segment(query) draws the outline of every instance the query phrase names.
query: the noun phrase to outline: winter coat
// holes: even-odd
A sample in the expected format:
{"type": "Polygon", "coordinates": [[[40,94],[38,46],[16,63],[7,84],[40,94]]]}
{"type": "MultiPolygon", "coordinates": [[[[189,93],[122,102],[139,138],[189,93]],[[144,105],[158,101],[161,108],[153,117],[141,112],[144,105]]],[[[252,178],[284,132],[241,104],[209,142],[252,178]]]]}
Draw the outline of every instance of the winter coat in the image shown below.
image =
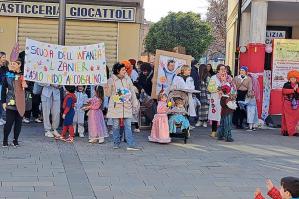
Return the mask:
{"type": "Polygon", "coordinates": [[[105,89],[105,95],[109,97],[110,97],[108,108],[107,118],[132,118],[133,114],[133,110],[135,111],[138,106],[138,103],[136,95],[133,84],[130,78],[131,77],[126,76],[122,79],[118,78],[116,75],[112,75],[112,77],[108,80],[107,85],[105,89]]]}
{"type": "Polygon", "coordinates": [[[191,71],[191,77],[192,77],[194,82],[195,90],[200,90],[200,82],[199,71],[197,67],[196,66],[192,66],[191,71]]]}

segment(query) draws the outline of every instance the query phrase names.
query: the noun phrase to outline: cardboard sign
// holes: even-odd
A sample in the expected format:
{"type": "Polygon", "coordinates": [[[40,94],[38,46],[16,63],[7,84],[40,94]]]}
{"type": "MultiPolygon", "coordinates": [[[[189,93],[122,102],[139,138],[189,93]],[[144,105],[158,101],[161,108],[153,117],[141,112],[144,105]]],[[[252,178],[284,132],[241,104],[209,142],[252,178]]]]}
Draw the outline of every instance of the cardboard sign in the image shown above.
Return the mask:
{"type": "Polygon", "coordinates": [[[157,99],[157,96],[162,89],[163,88],[166,92],[170,88],[173,82],[174,77],[179,73],[180,73],[180,69],[183,65],[187,65],[191,66],[192,56],[188,55],[185,55],[171,52],[159,50],[156,51],[155,64],[153,82],[152,94],[152,98],[157,99]],[[169,68],[168,65],[169,61],[174,61],[175,66],[173,67],[175,68],[169,68]]]}
{"type": "Polygon", "coordinates": [[[26,80],[45,84],[66,85],[97,85],[107,83],[105,48],[104,43],[94,44],[96,45],[78,46],[63,46],[45,43],[29,39],[27,39],[26,42],[24,76],[26,80]]]}

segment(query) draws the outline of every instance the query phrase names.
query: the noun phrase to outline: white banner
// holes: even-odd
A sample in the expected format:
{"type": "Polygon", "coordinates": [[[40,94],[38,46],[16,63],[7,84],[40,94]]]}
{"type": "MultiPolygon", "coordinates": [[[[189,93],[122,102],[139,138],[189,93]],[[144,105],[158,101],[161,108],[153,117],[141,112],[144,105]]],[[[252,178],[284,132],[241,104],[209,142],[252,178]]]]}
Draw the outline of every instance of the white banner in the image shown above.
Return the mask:
{"type": "Polygon", "coordinates": [[[107,83],[105,48],[104,43],[82,46],[63,46],[45,43],[29,39],[27,39],[25,52],[26,54],[25,61],[24,76],[26,80],[47,84],[66,85],[97,85],[107,83]]]}

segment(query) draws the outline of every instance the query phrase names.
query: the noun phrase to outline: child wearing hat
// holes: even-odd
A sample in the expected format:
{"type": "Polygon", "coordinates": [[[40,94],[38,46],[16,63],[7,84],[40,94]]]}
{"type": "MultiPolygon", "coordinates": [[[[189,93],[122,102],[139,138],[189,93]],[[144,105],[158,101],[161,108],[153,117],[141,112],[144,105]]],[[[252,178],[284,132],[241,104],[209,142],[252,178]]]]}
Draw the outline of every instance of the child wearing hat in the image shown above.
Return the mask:
{"type": "Polygon", "coordinates": [[[231,91],[231,87],[228,85],[223,85],[221,88],[223,94],[220,101],[220,104],[222,108],[221,113],[220,128],[219,126],[217,134],[218,136],[218,140],[223,140],[224,138],[226,142],[232,142],[234,141],[232,137],[231,131],[232,127],[232,115],[234,111],[237,107],[235,99],[230,95],[231,91]]]}
{"type": "Polygon", "coordinates": [[[66,92],[66,96],[63,102],[63,113],[62,118],[64,119],[63,124],[63,129],[60,138],[62,141],[66,141],[72,143],[74,140],[74,132],[73,121],[75,113],[75,109],[74,108],[77,100],[76,97],[75,93],[76,87],[74,86],[65,86],[66,92]],[[69,134],[69,138],[67,140],[65,137],[68,130],[69,134]]]}
{"type": "MultiPolygon", "coordinates": [[[[281,179],[281,187],[279,191],[276,187],[275,188],[271,180],[268,179],[266,182],[268,191],[268,196],[272,198],[273,199],[298,199],[299,197],[299,178],[293,177],[285,177],[281,179]]],[[[262,195],[261,190],[258,188],[257,187],[255,194],[255,199],[265,199],[262,195]]]]}

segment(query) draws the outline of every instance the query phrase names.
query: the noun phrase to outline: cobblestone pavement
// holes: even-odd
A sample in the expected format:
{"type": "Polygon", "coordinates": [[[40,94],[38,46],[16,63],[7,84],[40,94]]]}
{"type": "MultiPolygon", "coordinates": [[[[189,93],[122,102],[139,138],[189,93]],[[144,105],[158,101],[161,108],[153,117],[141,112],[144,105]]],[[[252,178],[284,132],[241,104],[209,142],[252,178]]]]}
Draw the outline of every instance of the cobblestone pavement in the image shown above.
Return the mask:
{"type": "MultiPolygon", "coordinates": [[[[92,145],[87,143],[87,138],[76,138],[74,145],[58,142],[44,136],[41,124],[37,126],[31,125],[23,127],[20,140],[21,147],[16,149],[12,147],[6,148],[0,148],[0,198],[12,199],[21,198],[31,199],[35,198],[40,199],[45,198],[66,199],[70,198],[79,199],[101,198],[106,199],[133,199],[137,198],[174,199],[216,199],[220,198],[229,199],[247,199],[252,198],[256,187],[261,187],[265,192],[265,178],[271,178],[277,186],[282,176],[299,175],[299,137],[292,138],[279,136],[279,130],[266,130],[249,133],[245,131],[234,131],[233,135],[235,139],[235,143],[227,143],[210,138],[208,129],[195,129],[187,145],[183,144],[182,140],[174,140],[173,144],[165,145],[155,144],[147,142],[148,131],[135,135],[139,145],[144,149],[139,152],[126,152],[124,143],[120,150],[112,150],[111,138],[107,139],[105,144],[96,144],[92,145]]],[[[2,141],[2,128],[0,137],[2,141]]]]}

